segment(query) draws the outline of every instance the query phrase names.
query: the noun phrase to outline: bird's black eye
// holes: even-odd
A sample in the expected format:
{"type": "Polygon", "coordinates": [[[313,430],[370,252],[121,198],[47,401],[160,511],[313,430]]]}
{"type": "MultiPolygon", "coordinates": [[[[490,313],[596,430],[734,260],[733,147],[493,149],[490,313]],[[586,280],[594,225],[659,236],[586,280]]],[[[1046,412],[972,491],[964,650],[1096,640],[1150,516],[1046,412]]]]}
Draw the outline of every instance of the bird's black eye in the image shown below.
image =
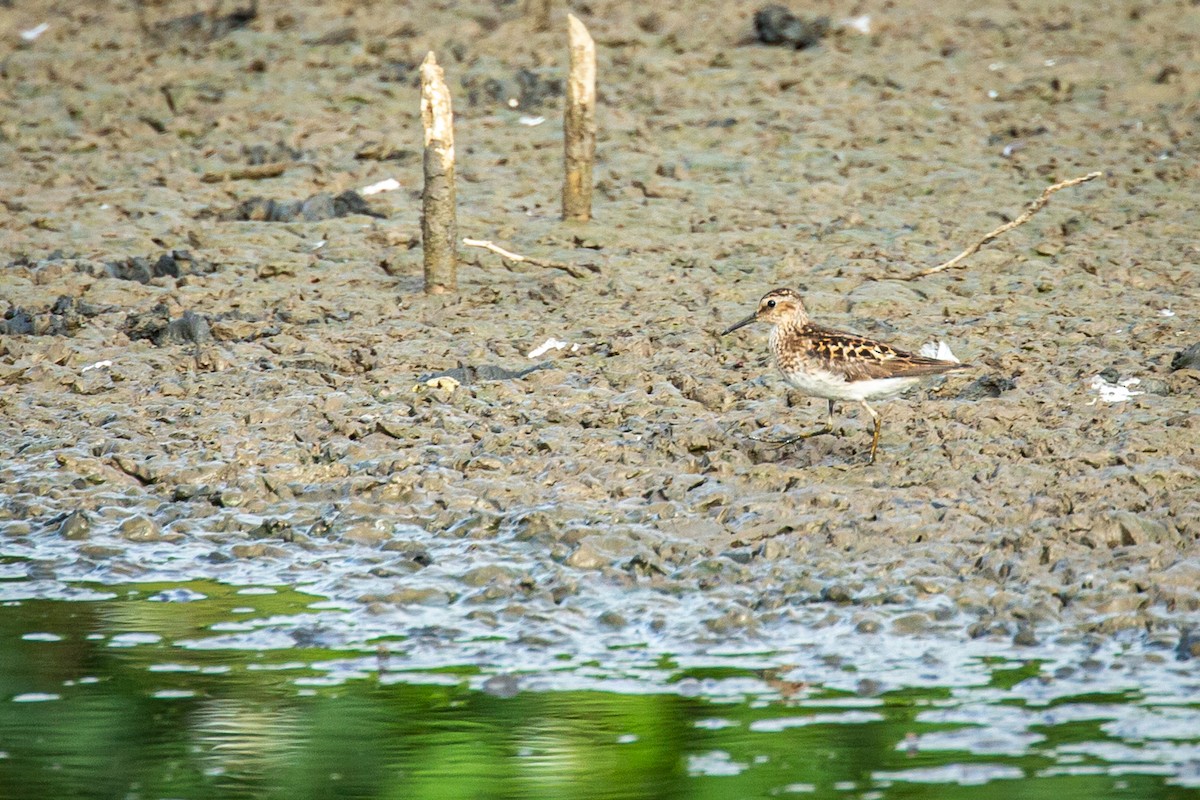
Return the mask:
{"type": "Polygon", "coordinates": [[[769,300],[766,304],[768,308],[775,308],[776,306],[776,300],[772,299],[773,300],[769,300]]]}

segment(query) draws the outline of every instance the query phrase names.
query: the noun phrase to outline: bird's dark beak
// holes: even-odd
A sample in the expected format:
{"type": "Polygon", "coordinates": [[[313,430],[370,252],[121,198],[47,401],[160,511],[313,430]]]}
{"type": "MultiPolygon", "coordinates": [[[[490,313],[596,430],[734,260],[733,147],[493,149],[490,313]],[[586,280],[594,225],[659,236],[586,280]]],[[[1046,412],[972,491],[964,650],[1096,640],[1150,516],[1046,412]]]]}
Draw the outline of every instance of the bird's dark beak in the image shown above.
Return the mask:
{"type": "Polygon", "coordinates": [[[758,315],[754,313],[744,319],[738,322],[721,332],[722,337],[742,327],[750,324],[756,321],[758,315]]]}

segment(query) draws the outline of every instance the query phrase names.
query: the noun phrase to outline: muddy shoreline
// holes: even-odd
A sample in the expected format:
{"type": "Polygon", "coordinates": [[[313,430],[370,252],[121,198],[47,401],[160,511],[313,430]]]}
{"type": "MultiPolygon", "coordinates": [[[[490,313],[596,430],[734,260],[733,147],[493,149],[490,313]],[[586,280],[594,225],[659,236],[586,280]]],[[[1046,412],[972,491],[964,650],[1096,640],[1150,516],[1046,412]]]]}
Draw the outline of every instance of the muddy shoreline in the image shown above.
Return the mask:
{"type": "Polygon", "coordinates": [[[147,574],[236,574],[240,561],[299,582],[315,581],[368,615],[395,615],[400,631],[430,622],[556,642],[586,637],[704,643],[765,636],[814,612],[866,636],[881,631],[1018,644],[1130,636],[1184,659],[1200,653],[1185,632],[1200,621],[1200,371],[1171,361],[1200,338],[1194,229],[1199,75],[1187,64],[1200,31],[1195,15],[1165,3],[1130,12],[1039,3],[941,17],[910,3],[871,12],[871,33],[835,32],[805,50],[753,44],[752,4],[723,1],[694,16],[603,2],[582,14],[601,50],[596,220],[582,225],[558,221],[561,128],[554,78],[566,55],[557,33],[531,31],[518,6],[466,3],[424,13],[368,3],[295,10],[270,7],[229,31],[155,27],[189,11],[172,2],[147,8],[148,21],[120,8],[62,11],[47,3],[0,9],[5,45],[0,297],[7,332],[0,339],[0,547],[32,554],[29,578],[127,582],[147,574]],[[791,434],[819,422],[824,404],[789,391],[767,366],[765,329],[715,335],[777,285],[801,288],[816,320],[912,348],[940,339],[977,368],[888,403],[878,464],[861,464],[870,433],[859,411],[839,407],[840,432],[781,451],[742,436],[791,434]],[[457,297],[421,295],[418,94],[411,66],[435,47],[457,94],[460,233],[544,259],[591,266],[581,278],[463,248],[457,297]],[[1048,209],[951,272],[911,283],[895,278],[943,260],[1018,211],[1049,183],[1097,169],[1106,177],[1056,196],[1048,209]],[[298,201],[360,189],[392,176],[402,188],[364,198],[371,212],[278,222],[228,217],[253,197],[298,201]],[[461,367],[519,370],[551,362],[518,378],[423,385],[420,376],[461,367]],[[280,160],[288,165],[277,177],[207,181],[204,176],[280,160]],[[1092,383],[1105,370],[1135,392],[1110,403],[1092,383]],[[46,18],[51,27],[30,43],[16,35],[46,18]],[[552,337],[569,346],[528,357],[552,337]]]}

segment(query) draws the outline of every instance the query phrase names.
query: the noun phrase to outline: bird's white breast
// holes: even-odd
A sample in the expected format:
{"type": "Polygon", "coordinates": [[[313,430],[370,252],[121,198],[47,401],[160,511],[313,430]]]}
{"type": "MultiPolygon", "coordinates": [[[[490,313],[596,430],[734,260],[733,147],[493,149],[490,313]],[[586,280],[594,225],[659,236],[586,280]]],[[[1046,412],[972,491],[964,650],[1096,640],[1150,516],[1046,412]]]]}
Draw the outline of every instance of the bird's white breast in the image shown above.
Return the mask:
{"type": "Polygon", "coordinates": [[[902,393],[917,383],[918,379],[914,377],[901,377],[848,381],[844,376],[825,371],[817,370],[806,372],[785,372],[781,370],[788,383],[805,394],[814,397],[833,400],[850,401],[860,401],[893,397],[902,393]]]}

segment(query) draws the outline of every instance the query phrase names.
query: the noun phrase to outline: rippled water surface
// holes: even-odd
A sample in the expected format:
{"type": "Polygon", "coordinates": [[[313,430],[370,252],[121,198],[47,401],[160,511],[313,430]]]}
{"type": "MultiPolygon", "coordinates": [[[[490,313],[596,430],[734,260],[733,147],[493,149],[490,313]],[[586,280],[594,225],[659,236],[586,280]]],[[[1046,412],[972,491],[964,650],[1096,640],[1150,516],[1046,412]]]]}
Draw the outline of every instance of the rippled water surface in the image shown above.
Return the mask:
{"type": "MultiPolygon", "coordinates": [[[[637,647],[613,649],[608,659],[564,653],[526,671],[516,663],[497,668],[489,642],[458,641],[459,665],[421,666],[421,635],[346,643],[358,613],[292,588],[201,583],[100,586],[8,580],[0,589],[0,795],[7,798],[110,797],[773,797],[1200,797],[1200,707],[1195,666],[1170,654],[1138,654],[1126,668],[1118,651],[1100,651],[1074,665],[1037,658],[1019,661],[930,646],[907,673],[880,671],[839,657],[836,637],[812,649],[815,657],[803,664],[804,652],[714,652],[678,658],[637,647]]],[[[894,643],[874,636],[882,650],[894,643]]]]}

